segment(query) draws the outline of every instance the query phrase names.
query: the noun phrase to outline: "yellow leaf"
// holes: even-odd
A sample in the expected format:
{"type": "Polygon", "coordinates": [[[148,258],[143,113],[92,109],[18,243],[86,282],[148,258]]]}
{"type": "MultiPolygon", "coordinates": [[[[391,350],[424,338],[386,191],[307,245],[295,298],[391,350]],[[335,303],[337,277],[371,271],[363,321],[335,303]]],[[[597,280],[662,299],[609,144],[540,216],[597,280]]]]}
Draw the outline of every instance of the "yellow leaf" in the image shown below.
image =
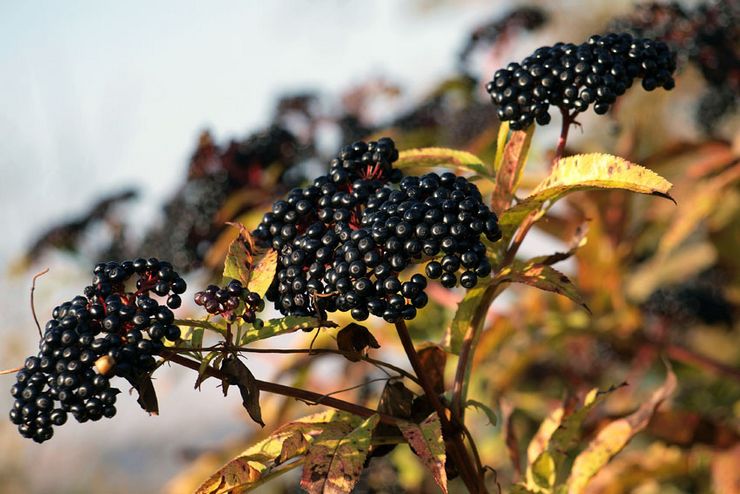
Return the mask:
{"type": "Polygon", "coordinates": [[[300,486],[310,494],[347,494],[351,492],[358,480],[362,472],[372,439],[372,433],[379,421],[379,416],[375,414],[368,418],[355,428],[347,432],[334,429],[328,429],[317,437],[309,447],[300,486]]]}
{"type": "Polygon", "coordinates": [[[510,206],[514,194],[518,187],[522,172],[526,163],[533,134],[536,126],[532,125],[527,131],[517,131],[512,134],[503,151],[501,162],[496,170],[495,186],[492,194],[491,207],[493,211],[499,214],[510,206]]]}
{"type": "Polygon", "coordinates": [[[435,167],[448,167],[460,169],[473,172],[488,179],[494,179],[490,171],[486,168],[481,159],[469,152],[444,148],[431,147],[429,148],[420,148],[407,150],[400,152],[398,161],[394,163],[394,167],[399,169],[420,167],[424,168],[435,167]]]}
{"type": "Polygon", "coordinates": [[[443,492],[447,494],[447,479],[445,467],[446,452],[439,418],[434,412],[419,425],[409,422],[400,424],[399,428],[412,449],[421,460],[424,465],[431,473],[436,482],[443,492]]]}
{"type": "Polygon", "coordinates": [[[249,276],[247,287],[250,291],[258,293],[260,297],[264,297],[274,278],[277,268],[277,262],[278,258],[276,250],[270,249],[256,264],[249,276]]]}
{"type": "Polygon", "coordinates": [[[526,217],[537,212],[541,215],[558,199],[569,193],[581,190],[598,189],[622,189],[645,194],[655,195],[673,200],[668,193],[672,184],[653,171],[618,157],[606,154],[594,153],[570,156],[559,160],[553,168],[549,176],[534,189],[531,194],[514,207],[508,209],[501,214],[499,224],[506,244],[513,233],[526,217]]]}
{"type": "Polygon", "coordinates": [[[632,437],[647,426],[650,419],[659,405],[672,394],[676,387],[677,381],[674,372],[669,368],[663,385],[654,392],[649,400],[638,408],[635,412],[624,418],[613,421],[601,430],[593,441],[575,459],[567,485],[569,494],[579,494],[584,492],[589,480],[615,455],[625,447],[632,437]]]}

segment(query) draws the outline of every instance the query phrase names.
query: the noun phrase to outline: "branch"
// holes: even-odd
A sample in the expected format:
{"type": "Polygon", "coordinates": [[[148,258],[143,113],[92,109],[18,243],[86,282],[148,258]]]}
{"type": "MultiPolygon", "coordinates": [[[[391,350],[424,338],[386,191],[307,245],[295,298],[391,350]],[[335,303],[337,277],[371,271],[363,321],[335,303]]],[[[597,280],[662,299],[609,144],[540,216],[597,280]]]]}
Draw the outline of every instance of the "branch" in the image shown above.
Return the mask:
{"type": "MultiPolygon", "coordinates": [[[[356,353],[346,352],[336,349],[279,349],[265,348],[243,347],[235,347],[228,350],[233,351],[247,353],[301,354],[331,354],[344,355],[351,354],[356,357],[356,353]]],[[[407,371],[390,363],[372,358],[368,356],[362,355],[360,359],[378,367],[384,367],[392,370],[398,373],[421,386],[419,379],[415,376],[407,371]]],[[[220,349],[222,346],[216,345],[211,347],[179,348],[170,348],[169,350],[179,353],[200,352],[208,352],[220,349]]]]}
{"type": "Polygon", "coordinates": [[[447,450],[460,472],[461,477],[470,492],[476,494],[485,492],[485,487],[481,480],[483,475],[477,472],[471,461],[459,431],[464,429],[453,416],[456,426],[450,420],[447,415],[447,410],[440,400],[425,372],[404,321],[402,320],[395,324],[400,340],[415,373],[419,379],[425,395],[436,412],[440,420],[447,445],[447,450]]]}
{"type": "MultiPolygon", "coordinates": [[[[381,422],[391,425],[397,425],[402,422],[400,419],[353,403],[319,394],[314,392],[266,381],[255,380],[256,385],[259,390],[297,399],[312,404],[321,404],[365,418],[378,414],[381,422]]],[[[200,363],[182,356],[169,350],[165,350],[162,354],[163,358],[182,366],[198,371],[200,370],[200,363]]],[[[207,365],[205,369],[205,375],[223,380],[229,377],[221,371],[207,365]]]]}

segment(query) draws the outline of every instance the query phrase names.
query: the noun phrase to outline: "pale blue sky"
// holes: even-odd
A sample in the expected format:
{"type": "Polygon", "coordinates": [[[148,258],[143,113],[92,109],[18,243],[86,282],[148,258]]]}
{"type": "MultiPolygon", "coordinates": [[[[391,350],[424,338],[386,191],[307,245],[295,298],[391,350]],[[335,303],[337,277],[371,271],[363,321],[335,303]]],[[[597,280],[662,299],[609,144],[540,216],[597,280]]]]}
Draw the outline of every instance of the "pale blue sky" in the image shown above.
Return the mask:
{"type": "Polygon", "coordinates": [[[177,184],[199,129],[212,127],[220,139],[241,134],[265,122],[276,95],[288,90],[314,87],[330,91],[340,90],[366,78],[383,74],[419,95],[436,79],[451,72],[465,32],[490,14],[492,9],[480,1],[463,6],[419,10],[417,2],[375,1],[129,2],[1,2],[0,7],[0,136],[0,218],[4,229],[11,227],[17,234],[0,242],[0,265],[29,242],[33,232],[55,220],[84,209],[98,191],[105,192],[136,181],[146,172],[151,178],[145,189],[150,200],[159,200],[177,184]]]}

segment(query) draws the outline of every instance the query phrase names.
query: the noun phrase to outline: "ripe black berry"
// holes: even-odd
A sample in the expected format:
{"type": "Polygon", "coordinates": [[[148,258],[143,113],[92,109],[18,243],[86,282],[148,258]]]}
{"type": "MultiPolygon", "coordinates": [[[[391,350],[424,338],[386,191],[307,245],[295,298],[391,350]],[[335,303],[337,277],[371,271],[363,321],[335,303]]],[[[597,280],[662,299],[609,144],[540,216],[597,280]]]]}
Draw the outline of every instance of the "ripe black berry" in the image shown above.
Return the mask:
{"type": "Polygon", "coordinates": [[[498,106],[497,115],[503,121],[509,121],[510,128],[514,130],[525,129],[535,122],[545,126],[550,120],[548,109],[550,105],[575,113],[586,111],[592,103],[597,114],[604,114],[616,100],[633,82],[634,78],[641,78],[643,88],[648,91],[661,87],[668,90],[673,88],[675,83],[672,76],[676,68],[675,56],[662,41],[634,38],[628,33],[610,33],[603,36],[593,36],[585,43],[578,45],[561,43],[539,48],[520,63],[512,63],[496,72],[486,87],[493,101],[498,106]]]}

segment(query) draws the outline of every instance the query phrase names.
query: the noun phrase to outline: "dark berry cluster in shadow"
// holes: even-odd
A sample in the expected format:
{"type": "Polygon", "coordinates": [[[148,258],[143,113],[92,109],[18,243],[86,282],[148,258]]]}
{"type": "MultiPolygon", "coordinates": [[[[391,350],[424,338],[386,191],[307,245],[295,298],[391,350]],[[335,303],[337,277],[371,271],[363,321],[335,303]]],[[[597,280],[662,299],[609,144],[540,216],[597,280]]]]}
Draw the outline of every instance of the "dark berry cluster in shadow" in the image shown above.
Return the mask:
{"type": "Polygon", "coordinates": [[[596,114],[605,114],[620,96],[639,78],[644,89],[650,91],[660,87],[669,90],[673,88],[675,83],[672,75],[676,67],[675,58],[665,43],[649,39],[634,38],[629,34],[610,33],[604,36],[594,35],[584,44],[559,43],[539,48],[520,63],[514,62],[496,72],[486,88],[497,106],[498,117],[503,121],[508,121],[511,129],[516,130],[524,129],[535,123],[546,126],[550,121],[549,106],[577,113],[584,112],[592,105],[596,114]]]}
{"type": "Polygon", "coordinates": [[[256,314],[264,309],[264,302],[258,293],[247,291],[239,280],[232,280],[225,287],[221,288],[216,285],[210,285],[203,291],[197,292],[194,297],[195,303],[200,306],[204,307],[209,314],[215,315],[219,315],[230,321],[235,321],[237,311],[241,312],[240,316],[246,323],[254,323],[256,320],[256,314]]]}
{"type": "Polygon", "coordinates": [[[172,309],[179,307],[186,284],[169,263],[153,259],[103,263],[95,266],[92,284],[84,289],[84,296],[78,296],[54,309],[51,320],[46,324],[37,355],[26,358],[24,368],[16,374],[16,382],[11,391],[15,400],[9,417],[23,436],[41,442],[51,439],[54,425],[63,425],[70,414],[79,422],[115,416],[116,395],[121,391],[111,385],[111,377],[118,376],[131,379],[154,370],[157,364],[155,358],[164,348],[165,340],[174,341],[180,338],[180,329],[175,324],[172,309]],[[135,283],[135,288],[127,292],[127,286],[135,283]]]}
{"type": "Polygon", "coordinates": [[[275,278],[266,295],[284,315],[307,315],[335,311],[350,312],[354,320],[365,320],[371,314],[392,322],[414,318],[417,310],[427,304],[427,278],[418,272],[403,282],[399,275],[410,266],[438,258],[427,267],[427,274],[451,288],[458,284],[457,272],[461,270],[460,283],[467,287],[473,287],[479,278],[490,275],[491,268],[481,236],[495,242],[501,235],[496,216],[483,202],[477,187],[466,179],[450,173],[402,178],[400,171],[391,167],[398,154],[392,139],[384,138],[376,142],[357,142],[344,148],[338,157],[332,161],[329,175],[318,177],[309,188],[292,190],[286,200],[277,201],[253,234],[259,242],[278,251],[279,261],[275,278]]]}

